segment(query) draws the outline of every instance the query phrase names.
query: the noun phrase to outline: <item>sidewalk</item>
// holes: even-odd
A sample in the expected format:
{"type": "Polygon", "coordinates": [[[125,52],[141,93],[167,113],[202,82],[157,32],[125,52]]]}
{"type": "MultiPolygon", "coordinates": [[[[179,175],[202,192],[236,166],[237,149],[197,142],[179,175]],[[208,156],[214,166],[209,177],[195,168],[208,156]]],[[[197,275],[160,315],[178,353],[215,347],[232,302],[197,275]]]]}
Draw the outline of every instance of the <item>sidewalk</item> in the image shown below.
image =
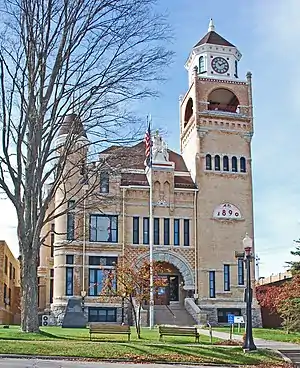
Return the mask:
{"type": "MultiPolygon", "coordinates": [[[[276,341],[266,340],[258,338],[254,338],[255,345],[259,348],[268,348],[276,350],[282,350],[280,349],[289,350],[300,350],[300,345],[291,343],[276,341]]],[[[222,339],[228,340],[229,338],[229,330],[228,332],[224,332],[214,331],[213,329],[213,337],[216,337],[222,339]]],[[[203,329],[199,329],[199,333],[203,335],[209,336],[209,330],[203,329]]],[[[232,338],[233,339],[238,341],[242,341],[242,335],[233,335],[232,338]]]]}

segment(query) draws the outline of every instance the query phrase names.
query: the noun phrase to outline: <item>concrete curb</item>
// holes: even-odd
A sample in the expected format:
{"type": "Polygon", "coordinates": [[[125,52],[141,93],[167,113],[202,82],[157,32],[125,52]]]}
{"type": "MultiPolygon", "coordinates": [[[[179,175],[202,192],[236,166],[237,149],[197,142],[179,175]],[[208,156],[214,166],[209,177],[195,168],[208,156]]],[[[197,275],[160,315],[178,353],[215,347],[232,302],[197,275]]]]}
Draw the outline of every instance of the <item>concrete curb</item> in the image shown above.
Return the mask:
{"type": "Polygon", "coordinates": [[[44,360],[67,361],[90,362],[118,363],[145,364],[161,364],[162,366],[167,364],[176,366],[181,365],[199,366],[200,365],[210,367],[219,367],[236,368],[241,366],[239,365],[231,365],[211,363],[204,363],[200,362],[196,363],[188,362],[183,362],[185,361],[180,362],[154,361],[147,361],[133,362],[127,359],[103,359],[99,360],[92,358],[75,357],[59,356],[49,356],[31,355],[9,354],[0,354],[0,359],[7,359],[11,358],[18,359],[28,359],[32,360],[37,359],[44,360]]]}

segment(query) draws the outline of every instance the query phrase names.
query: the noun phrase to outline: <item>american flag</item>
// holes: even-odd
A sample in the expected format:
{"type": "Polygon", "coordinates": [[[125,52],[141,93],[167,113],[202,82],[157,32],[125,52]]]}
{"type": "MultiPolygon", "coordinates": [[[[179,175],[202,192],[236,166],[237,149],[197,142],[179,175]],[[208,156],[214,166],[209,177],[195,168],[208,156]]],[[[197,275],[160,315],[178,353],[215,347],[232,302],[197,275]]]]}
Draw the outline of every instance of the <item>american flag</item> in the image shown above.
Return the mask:
{"type": "Polygon", "coordinates": [[[148,129],[146,130],[145,137],[144,142],[145,140],[145,153],[147,165],[149,166],[151,159],[151,135],[150,124],[150,120],[148,124],[148,129]]]}

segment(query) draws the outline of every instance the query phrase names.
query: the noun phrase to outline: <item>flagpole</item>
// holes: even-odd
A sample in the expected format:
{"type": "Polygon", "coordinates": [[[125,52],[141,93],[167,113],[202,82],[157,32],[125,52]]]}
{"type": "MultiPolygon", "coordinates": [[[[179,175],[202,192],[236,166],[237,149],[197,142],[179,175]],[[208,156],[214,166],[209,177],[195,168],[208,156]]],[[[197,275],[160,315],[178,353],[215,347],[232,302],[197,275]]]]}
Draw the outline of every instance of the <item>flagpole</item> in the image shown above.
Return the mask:
{"type": "MultiPolygon", "coordinates": [[[[149,317],[149,325],[150,329],[153,329],[154,325],[154,302],[153,267],[153,239],[154,235],[153,222],[153,182],[152,173],[153,175],[152,168],[152,144],[151,135],[150,138],[150,161],[149,170],[150,168],[149,179],[150,183],[149,184],[150,188],[149,203],[149,233],[150,231],[149,238],[149,252],[150,274],[150,296],[149,317]]],[[[149,126],[151,127],[151,118],[150,116],[149,122],[149,126]]],[[[150,127],[150,132],[151,132],[151,128],[150,127]]]]}

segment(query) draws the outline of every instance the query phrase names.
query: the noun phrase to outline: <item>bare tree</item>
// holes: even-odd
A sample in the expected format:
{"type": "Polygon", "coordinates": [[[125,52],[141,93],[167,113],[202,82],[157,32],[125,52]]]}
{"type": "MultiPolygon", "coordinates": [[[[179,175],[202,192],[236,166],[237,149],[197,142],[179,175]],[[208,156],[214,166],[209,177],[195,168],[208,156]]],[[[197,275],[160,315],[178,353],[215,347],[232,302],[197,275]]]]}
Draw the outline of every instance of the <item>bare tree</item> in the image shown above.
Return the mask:
{"type": "MultiPolygon", "coordinates": [[[[66,196],[62,195],[61,200],[52,214],[48,211],[50,203],[59,190],[63,193],[64,185],[78,203],[90,192],[86,192],[78,199],[77,194],[83,189],[75,179],[81,166],[74,153],[85,154],[91,141],[93,146],[110,142],[131,141],[136,123],[130,113],[129,102],[155,95],[151,83],[161,79],[161,69],[169,63],[172,53],[164,47],[170,33],[164,17],[155,13],[155,0],[2,0],[0,7],[2,24],[0,50],[0,127],[1,131],[0,186],[16,209],[18,224],[17,230],[21,260],[21,329],[27,332],[39,331],[37,313],[37,270],[42,228],[46,222],[66,212],[66,196]],[[81,120],[75,117],[66,123],[66,114],[75,111],[81,120]],[[46,184],[50,185],[48,191],[44,190],[46,184]],[[65,140],[56,140],[63,135],[65,140]]],[[[98,174],[96,168],[90,181],[96,183],[98,174]]]]}

